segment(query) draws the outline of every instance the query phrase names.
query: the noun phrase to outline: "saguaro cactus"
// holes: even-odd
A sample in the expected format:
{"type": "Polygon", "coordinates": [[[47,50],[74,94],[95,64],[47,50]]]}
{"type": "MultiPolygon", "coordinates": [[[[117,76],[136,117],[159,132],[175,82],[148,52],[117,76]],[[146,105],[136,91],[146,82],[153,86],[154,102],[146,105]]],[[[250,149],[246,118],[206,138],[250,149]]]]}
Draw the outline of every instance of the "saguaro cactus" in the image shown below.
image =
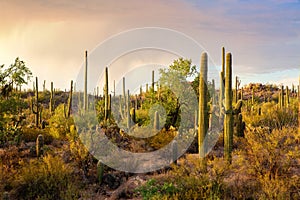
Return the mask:
{"type": "Polygon", "coordinates": [[[39,134],[41,135],[38,135],[36,142],[36,153],[37,157],[38,157],[42,156],[44,152],[43,153],[44,144],[44,140],[43,135],[39,134]]]}
{"type": "Polygon", "coordinates": [[[136,123],[136,109],[135,108],[131,108],[130,111],[130,115],[133,122],[136,123]]]}
{"type": "Polygon", "coordinates": [[[215,81],[216,80],[212,79],[212,84],[211,97],[211,101],[212,105],[215,105],[215,81]]]}
{"type": "Polygon", "coordinates": [[[252,88],[252,105],[254,105],[254,99],[255,97],[254,88],[252,88]]]}
{"type": "Polygon", "coordinates": [[[200,158],[204,158],[205,156],[205,146],[204,141],[208,128],[208,119],[207,92],[207,54],[205,51],[201,56],[201,62],[199,79],[199,102],[198,127],[198,136],[199,152],[200,158]]]}
{"type": "Polygon", "coordinates": [[[85,51],[85,61],[84,76],[84,101],[83,99],[84,103],[84,110],[85,112],[88,108],[88,103],[87,88],[87,82],[88,64],[87,51],[85,51]]]}
{"type": "Polygon", "coordinates": [[[108,67],[106,67],[105,70],[105,82],[104,91],[105,95],[104,93],[105,103],[105,114],[104,118],[106,121],[109,117],[109,97],[108,90],[109,92],[108,83],[108,67]]]}
{"type": "Polygon", "coordinates": [[[282,84],[280,94],[280,107],[281,109],[284,108],[284,87],[282,84]]]}
{"type": "Polygon", "coordinates": [[[39,125],[39,120],[40,108],[38,94],[38,79],[36,76],[35,89],[35,102],[33,101],[31,101],[31,109],[32,111],[35,115],[35,119],[36,127],[40,126],[39,125]],[[35,109],[34,110],[34,105],[37,108],[35,109]]]}
{"type": "Polygon", "coordinates": [[[154,70],[152,70],[152,87],[151,91],[154,92],[154,82],[155,84],[154,79],[154,70]]]}
{"type": "Polygon", "coordinates": [[[54,95],[53,86],[53,82],[51,82],[50,94],[50,98],[49,107],[50,114],[52,114],[54,110],[54,95]]]}
{"type": "Polygon", "coordinates": [[[104,164],[99,160],[97,164],[97,175],[99,184],[101,184],[103,179],[104,169],[104,164]]]}
{"type": "Polygon", "coordinates": [[[233,138],[233,120],[232,101],[232,57],[231,53],[227,53],[226,58],[226,67],[225,86],[225,111],[224,130],[224,157],[225,157],[227,161],[231,162],[231,157],[233,138]]]}
{"type": "Polygon", "coordinates": [[[73,87],[73,80],[71,80],[71,83],[70,88],[68,101],[67,105],[67,109],[64,108],[65,117],[68,118],[70,117],[71,113],[72,103],[73,87]]]}
{"type": "Polygon", "coordinates": [[[288,107],[290,102],[289,97],[289,89],[287,85],[286,88],[286,99],[284,100],[286,100],[285,104],[288,109],[288,107]]]}
{"type": "Polygon", "coordinates": [[[130,109],[130,93],[128,89],[127,94],[128,92],[127,97],[127,125],[128,131],[130,129],[131,125],[130,109]]]}
{"type": "Polygon", "coordinates": [[[243,122],[242,114],[240,113],[239,113],[237,118],[238,120],[236,126],[237,136],[240,137],[244,137],[245,126],[245,122],[243,122]]]}
{"type": "Polygon", "coordinates": [[[154,130],[157,130],[155,131],[159,130],[159,115],[158,111],[155,111],[154,120],[153,124],[154,128],[154,130]]]}

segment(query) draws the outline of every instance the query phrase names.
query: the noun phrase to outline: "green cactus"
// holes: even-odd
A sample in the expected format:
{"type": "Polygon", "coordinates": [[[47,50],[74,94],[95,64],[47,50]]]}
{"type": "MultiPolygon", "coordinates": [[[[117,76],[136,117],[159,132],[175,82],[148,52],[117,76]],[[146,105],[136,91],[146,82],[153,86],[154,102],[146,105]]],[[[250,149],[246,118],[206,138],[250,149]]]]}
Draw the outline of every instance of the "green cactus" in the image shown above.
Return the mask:
{"type": "Polygon", "coordinates": [[[131,108],[130,111],[130,115],[133,122],[136,123],[136,109],[135,108],[131,108]]]}
{"type": "Polygon", "coordinates": [[[65,118],[69,118],[71,114],[72,103],[73,87],[73,80],[71,80],[71,82],[69,94],[67,106],[65,103],[64,106],[64,114],[65,118]]]}
{"type": "Polygon", "coordinates": [[[43,92],[46,92],[46,80],[44,80],[43,85],[43,92]]]}
{"type": "Polygon", "coordinates": [[[105,70],[105,83],[104,90],[105,106],[105,110],[104,108],[105,114],[104,119],[107,120],[109,119],[109,96],[108,91],[109,93],[108,82],[108,67],[106,67],[105,70]]]}
{"type": "Polygon", "coordinates": [[[243,100],[243,86],[240,91],[240,99],[243,100]]]}
{"type": "Polygon", "coordinates": [[[151,91],[154,92],[154,82],[155,84],[154,79],[154,70],[152,70],[152,86],[151,91]]]}
{"type": "Polygon", "coordinates": [[[126,108],[127,112],[127,124],[128,132],[130,130],[131,126],[130,110],[130,92],[128,89],[127,94],[127,110],[126,108]]]}
{"type": "Polygon", "coordinates": [[[99,184],[101,184],[103,180],[104,168],[104,164],[99,160],[97,163],[97,175],[99,184]]]}
{"type": "Polygon", "coordinates": [[[37,157],[39,157],[43,155],[44,151],[44,139],[43,135],[39,134],[41,135],[38,135],[36,142],[36,153],[37,157]]]}
{"type": "Polygon", "coordinates": [[[211,104],[214,105],[215,105],[215,81],[216,80],[212,79],[212,84],[211,97],[211,104]]]}
{"type": "Polygon", "coordinates": [[[231,163],[231,156],[233,140],[233,120],[232,101],[232,57],[231,53],[227,53],[226,58],[226,67],[225,86],[225,110],[224,129],[224,156],[227,161],[231,163]]]}
{"type": "Polygon", "coordinates": [[[159,120],[160,122],[159,115],[158,111],[155,111],[154,116],[154,118],[153,127],[155,131],[159,130],[159,122],[160,124],[159,120]]]}
{"type": "Polygon", "coordinates": [[[51,82],[50,94],[50,98],[49,107],[50,114],[53,114],[54,110],[54,95],[53,86],[53,82],[51,82]]]}
{"type": "Polygon", "coordinates": [[[224,78],[223,72],[220,72],[220,82],[219,97],[219,113],[220,111],[219,116],[220,122],[222,122],[224,117],[223,109],[224,107],[223,103],[224,95],[224,89],[223,76],[224,78]]]}
{"type": "Polygon", "coordinates": [[[240,134],[240,131],[238,126],[241,125],[238,123],[241,123],[238,118],[239,118],[240,113],[241,115],[241,111],[243,103],[243,101],[242,100],[238,100],[238,101],[235,106],[233,110],[233,114],[235,129],[234,134],[237,136],[243,135],[244,134],[240,134]]]}
{"type": "Polygon", "coordinates": [[[140,86],[140,96],[142,96],[143,90],[142,91],[142,86],[140,86]]]}
{"type": "Polygon", "coordinates": [[[175,165],[176,163],[177,165],[178,151],[178,144],[176,140],[173,140],[172,143],[172,159],[175,165]]]}
{"type": "Polygon", "coordinates": [[[84,106],[84,110],[85,112],[88,108],[88,102],[87,87],[87,82],[88,66],[88,58],[87,54],[88,54],[86,50],[85,53],[85,61],[84,76],[84,97],[83,102],[84,106]]]}
{"type": "Polygon", "coordinates": [[[119,106],[120,104],[119,110],[121,118],[122,119],[124,119],[123,108],[122,101],[122,97],[123,96],[119,95],[119,106]]]}
{"type": "Polygon", "coordinates": [[[138,97],[136,93],[135,98],[135,105],[134,103],[135,107],[135,110],[138,110],[138,97]]]}
{"type": "Polygon", "coordinates": [[[287,85],[286,87],[286,97],[285,101],[286,99],[285,104],[288,109],[290,101],[289,98],[289,89],[287,85]]]}
{"type": "Polygon", "coordinates": [[[199,111],[195,110],[194,121],[194,129],[195,135],[197,133],[198,123],[198,112],[199,111]]]}
{"type": "Polygon", "coordinates": [[[242,114],[240,112],[238,115],[238,120],[236,126],[236,130],[238,138],[239,137],[244,137],[245,126],[245,122],[243,122],[242,114]]]}
{"type": "Polygon", "coordinates": [[[146,85],[146,93],[148,93],[148,82],[146,85]]]}
{"type": "Polygon", "coordinates": [[[255,99],[254,87],[253,89],[252,87],[252,103],[251,101],[252,105],[254,105],[255,99]]]}
{"type": "Polygon", "coordinates": [[[208,72],[207,65],[207,54],[205,51],[201,56],[201,60],[199,80],[199,104],[198,125],[198,141],[199,147],[198,145],[199,151],[199,155],[202,160],[205,156],[205,146],[204,141],[208,128],[208,108],[207,103],[208,105],[207,92],[207,70],[208,72]]]}
{"type": "Polygon", "coordinates": [[[280,108],[283,109],[284,107],[284,87],[282,84],[281,88],[280,97],[280,108]]]}
{"type": "Polygon", "coordinates": [[[35,115],[35,119],[36,127],[40,126],[39,125],[40,117],[39,119],[40,109],[39,101],[38,92],[38,79],[36,76],[35,89],[35,101],[31,100],[31,107],[32,113],[36,114],[35,115]],[[33,108],[36,107],[36,109],[33,108]]]}

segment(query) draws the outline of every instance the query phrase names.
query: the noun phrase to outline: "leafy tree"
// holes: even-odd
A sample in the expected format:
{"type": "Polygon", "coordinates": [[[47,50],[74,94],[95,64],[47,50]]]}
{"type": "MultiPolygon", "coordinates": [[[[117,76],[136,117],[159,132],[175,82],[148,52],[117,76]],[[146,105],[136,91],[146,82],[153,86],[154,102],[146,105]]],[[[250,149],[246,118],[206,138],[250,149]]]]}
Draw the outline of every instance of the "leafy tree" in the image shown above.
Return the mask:
{"type": "Polygon", "coordinates": [[[27,84],[31,77],[32,77],[32,73],[30,69],[26,67],[25,62],[21,60],[17,56],[14,63],[9,66],[8,68],[3,71],[4,65],[0,65],[0,77],[1,91],[1,95],[5,97],[8,97],[12,91],[12,89],[14,85],[17,87],[24,85],[22,84],[27,84]]]}

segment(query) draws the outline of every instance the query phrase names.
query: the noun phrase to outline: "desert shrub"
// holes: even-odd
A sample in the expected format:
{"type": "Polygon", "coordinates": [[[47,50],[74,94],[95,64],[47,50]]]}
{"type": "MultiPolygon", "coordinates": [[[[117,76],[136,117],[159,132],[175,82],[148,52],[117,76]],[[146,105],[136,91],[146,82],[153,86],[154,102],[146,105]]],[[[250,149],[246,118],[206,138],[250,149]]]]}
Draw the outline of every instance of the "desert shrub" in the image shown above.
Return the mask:
{"type": "Polygon", "coordinates": [[[74,124],[74,121],[72,117],[67,118],[66,116],[65,118],[65,113],[66,111],[64,107],[64,104],[60,104],[55,110],[54,114],[51,117],[49,121],[50,133],[54,138],[65,138],[66,134],[70,132],[70,126],[74,124]]]}
{"type": "Polygon", "coordinates": [[[49,132],[49,128],[43,129],[35,128],[24,127],[23,129],[22,127],[21,136],[22,140],[26,142],[35,142],[37,138],[40,134],[44,136],[44,142],[45,144],[49,144],[53,141],[53,137],[49,132]]]}
{"type": "Polygon", "coordinates": [[[240,152],[240,162],[236,162],[235,167],[239,169],[239,173],[243,172],[247,174],[250,178],[257,183],[253,185],[259,186],[260,190],[254,190],[253,197],[261,199],[298,199],[300,196],[299,192],[300,178],[296,174],[299,167],[300,156],[299,143],[300,134],[297,129],[289,128],[284,128],[281,130],[273,130],[272,133],[267,133],[261,130],[257,130],[254,132],[246,132],[246,138],[245,149],[240,152]]]}
{"type": "Polygon", "coordinates": [[[63,162],[61,158],[48,155],[41,160],[31,160],[29,164],[24,164],[15,178],[14,185],[15,188],[14,193],[14,197],[17,199],[73,199],[77,197],[78,193],[78,188],[76,185],[76,178],[72,176],[72,168],[63,162]]]}
{"type": "MultiPolygon", "coordinates": [[[[262,115],[260,116],[256,114],[258,113],[252,113],[249,115],[248,113],[244,113],[243,116],[246,123],[248,125],[255,127],[268,127],[271,129],[280,129],[284,127],[297,127],[298,125],[298,107],[296,102],[291,103],[289,108],[281,109],[279,109],[275,103],[276,102],[268,102],[261,105],[262,115]]],[[[258,106],[255,106],[256,110],[258,109],[258,106]]]]}

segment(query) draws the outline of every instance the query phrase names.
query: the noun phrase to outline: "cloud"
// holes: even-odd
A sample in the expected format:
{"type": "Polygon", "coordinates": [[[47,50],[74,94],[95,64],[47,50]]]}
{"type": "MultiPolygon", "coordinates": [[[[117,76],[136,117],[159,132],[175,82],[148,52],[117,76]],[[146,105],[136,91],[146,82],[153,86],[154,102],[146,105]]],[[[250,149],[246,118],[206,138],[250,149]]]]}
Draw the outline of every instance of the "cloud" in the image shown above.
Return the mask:
{"type": "Polygon", "coordinates": [[[2,12],[0,24],[0,64],[4,63],[8,65],[18,56],[25,61],[35,74],[42,79],[52,80],[60,88],[68,87],[70,79],[74,79],[83,61],[83,54],[86,49],[91,51],[101,42],[110,36],[132,28],[151,26],[171,28],[182,32],[196,39],[207,51],[217,66],[221,64],[221,47],[225,46],[227,50],[233,53],[234,72],[238,74],[257,73],[269,73],[275,71],[281,71],[285,69],[299,69],[300,41],[300,29],[297,24],[300,19],[300,1],[291,1],[273,0],[263,1],[253,0],[249,1],[237,0],[224,1],[166,0],[142,1],[138,0],[120,1],[115,0],[109,1],[89,0],[85,1],[73,0],[49,0],[39,1],[29,0],[25,2],[20,0],[12,0],[10,1],[0,1],[2,12]]]}

